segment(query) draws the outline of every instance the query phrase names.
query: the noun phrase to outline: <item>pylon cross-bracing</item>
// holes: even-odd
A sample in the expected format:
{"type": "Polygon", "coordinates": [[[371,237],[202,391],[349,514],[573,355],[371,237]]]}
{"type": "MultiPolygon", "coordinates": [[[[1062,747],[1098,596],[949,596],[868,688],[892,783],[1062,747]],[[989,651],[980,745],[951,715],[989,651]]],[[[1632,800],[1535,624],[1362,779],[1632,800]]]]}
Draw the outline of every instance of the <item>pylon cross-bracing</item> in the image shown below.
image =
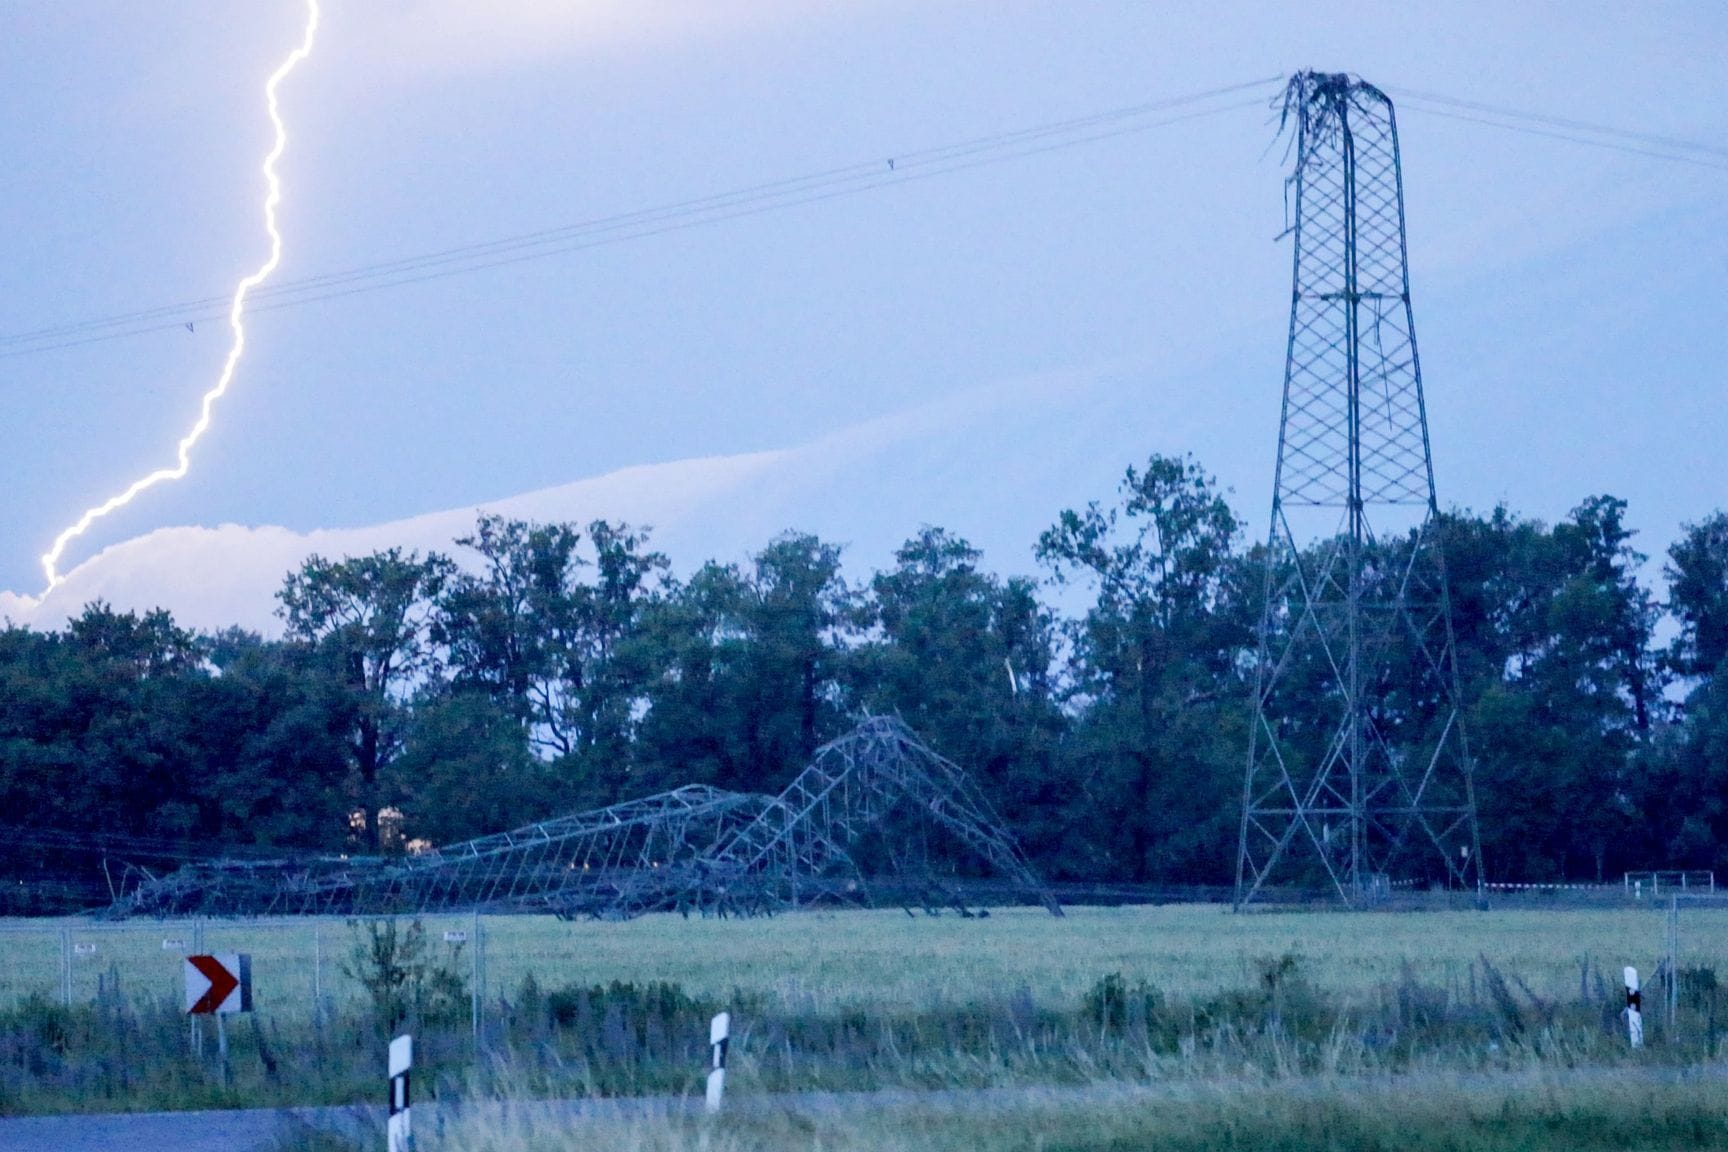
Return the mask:
{"type": "Polygon", "coordinates": [[[1400,158],[1393,104],[1379,89],[1348,75],[1307,72],[1294,76],[1283,99],[1284,124],[1294,127],[1294,278],[1278,453],[1268,542],[1252,726],[1245,779],[1236,886],[1237,908],[1265,896],[1269,887],[1330,890],[1349,905],[1361,905],[1404,883],[1480,889],[1483,877],[1446,571],[1408,281],[1400,158]]]}
{"type": "Polygon", "coordinates": [[[301,858],[201,861],[161,877],[145,876],[109,909],[110,916],[246,916],[296,914],[387,915],[464,911],[550,912],[565,917],[627,918],[661,910],[749,916],[814,905],[897,903],[950,904],[963,911],[968,892],[1035,900],[1057,916],[1063,913],[986,797],[958,766],[935,753],[896,717],[875,716],[815,751],[807,767],[778,795],[735,793],[697,784],[396,859],[301,858]],[[966,858],[995,881],[965,881],[952,872],[952,864],[966,858]]]}

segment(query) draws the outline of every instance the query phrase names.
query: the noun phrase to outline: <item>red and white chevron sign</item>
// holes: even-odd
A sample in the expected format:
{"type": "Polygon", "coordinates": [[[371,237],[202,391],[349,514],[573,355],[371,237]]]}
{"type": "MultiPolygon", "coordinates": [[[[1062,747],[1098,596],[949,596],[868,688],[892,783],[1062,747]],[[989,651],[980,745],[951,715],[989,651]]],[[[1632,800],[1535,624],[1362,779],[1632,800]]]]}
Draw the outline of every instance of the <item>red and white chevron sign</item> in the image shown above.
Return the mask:
{"type": "Polygon", "coordinates": [[[244,954],[188,955],[185,966],[185,1004],[187,1014],[227,1014],[252,1011],[252,987],[249,954],[244,954]]]}

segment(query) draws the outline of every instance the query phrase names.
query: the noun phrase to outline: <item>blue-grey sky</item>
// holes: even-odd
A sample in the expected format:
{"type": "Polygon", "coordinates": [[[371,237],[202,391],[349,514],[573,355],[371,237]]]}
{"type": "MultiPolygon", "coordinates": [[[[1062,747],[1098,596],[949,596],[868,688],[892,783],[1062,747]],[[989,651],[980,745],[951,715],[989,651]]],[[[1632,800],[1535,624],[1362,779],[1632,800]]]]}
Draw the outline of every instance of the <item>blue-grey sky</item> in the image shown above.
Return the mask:
{"type": "MultiPolygon", "coordinates": [[[[532,506],[580,518],[619,511],[663,520],[675,560],[736,559],[778,527],[809,528],[846,543],[862,569],[927,521],[973,538],[998,570],[1029,571],[1031,540],[1061,507],[1108,495],[1123,466],[1152,452],[1192,452],[1227,483],[1257,532],[1268,500],[1289,293],[1280,147],[1263,106],[869,192],[512,266],[255,316],[237,379],[185,482],[153,490],[72,547],[67,566],[172,525],[356,530],[556,487],[633,466],[758,453],[803,453],[746,488],[532,506]]],[[[1354,71],[1379,84],[1728,146],[1728,6],[1699,4],[1216,4],[729,0],[327,0],[315,53],[283,86],[283,280],[590,219],[1309,67],[1354,71]]],[[[1400,105],[1412,280],[1442,502],[1556,517],[1596,491],[1627,497],[1645,550],[1659,553],[1682,523],[1728,504],[1723,375],[1728,343],[1728,172],[1442,118],[1400,105]]],[[[258,164],[270,141],[261,82],[300,35],[302,0],[157,4],[12,0],[0,7],[0,219],[7,223],[0,332],[22,331],[225,293],[266,254],[258,164]]],[[[77,513],[170,457],[227,347],[218,324],[0,360],[7,499],[0,507],[0,590],[39,592],[37,557],[77,513]]],[[[172,600],[173,566],[225,565],[160,533],[148,595],[172,600]]],[[[127,601],[126,569],[72,589],[127,601]]],[[[699,485],[707,473],[673,468],[642,474],[660,488],[699,485]]]]}

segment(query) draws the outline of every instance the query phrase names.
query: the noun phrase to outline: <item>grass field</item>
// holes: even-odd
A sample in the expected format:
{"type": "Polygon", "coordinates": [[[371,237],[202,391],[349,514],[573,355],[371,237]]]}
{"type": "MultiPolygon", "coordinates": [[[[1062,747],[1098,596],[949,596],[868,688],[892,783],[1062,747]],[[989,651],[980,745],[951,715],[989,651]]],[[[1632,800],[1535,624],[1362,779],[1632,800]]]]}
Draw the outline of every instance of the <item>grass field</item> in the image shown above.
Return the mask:
{"type": "MultiPolygon", "coordinates": [[[[754,920],[705,920],[660,915],[624,923],[564,922],[542,917],[497,917],[484,920],[488,996],[511,995],[529,972],[543,985],[668,980],[705,999],[723,1000],[739,989],[789,1011],[916,1011],[1028,993],[1040,1005],[1071,1005],[1100,977],[1116,971],[1178,997],[1202,995],[1249,982],[1257,961],[1289,953],[1302,956],[1307,979],[1330,992],[1366,991],[1408,975],[1441,986],[1467,982],[1472,961],[1483,954],[1545,996],[1576,995],[1583,958],[1612,974],[1628,963],[1648,972],[1664,952],[1664,918],[1657,909],[1618,909],[1408,913],[1258,913],[1238,916],[1216,906],[1183,905],[1147,908],[1075,908],[1062,920],[1032,909],[1004,909],[983,920],[907,915],[899,910],[809,913],[754,920]]],[[[75,1003],[94,999],[99,982],[115,971],[130,994],[179,996],[181,958],[201,936],[187,923],[0,922],[8,960],[0,969],[0,1005],[35,992],[59,996],[64,926],[69,931],[75,1003]]],[[[338,968],[353,943],[353,929],[340,920],[205,923],[201,933],[204,950],[250,952],[259,1011],[288,1016],[310,1009],[315,982],[330,1001],[345,1001],[357,993],[338,968]]],[[[1697,908],[1682,912],[1681,966],[1728,962],[1728,910],[1697,908]]],[[[475,930],[469,917],[426,917],[424,923],[436,947],[455,952],[442,933],[475,930]]],[[[466,968],[472,943],[455,957],[466,968]]]]}
{"type": "MultiPolygon", "coordinates": [[[[1001,1152],[1199,1152],[1224,1149],[1282,1152],[1694,1152],[1728,1149],[1728,1094],[1716,1076],[1664,1081],[1594,1075],[1515,1074],[1491,1080],[1430,1075],[1376,1079],[1307,1079],[1268,1083],[1233,1081],[1153,1086],[1098,1084],[1078,1092],[1034,1090],[979,1099],[951,1095],[917,1103],[826,1100],[737,1109],[712,1121],[691,1115],[572,1121],[528,1107],[466,1116],[419,1135],[422,1152],[567,1152],[602,1148],[618,1152],[960,1152],[983,1148],[1001,1152]]],[[[289,1128],[276,1152],[358,1152],[384,1143],[382,1131],[340,1138],[289,1128]]]]}
{"type": "MultiPolygon", "coordinates": [[[[384,1043],[407,1026],[424,1056],[416,1089],[431,1101],[699,1093],[712,1012],[734,1011],[733,1088],[742,1099],[815,1091],[986,1089],[1030,1094],[1018,1120],[991,1115],[896,1116],[875,1145],[820,1116],[757,1116],[726,1129],[630,1128],[608,1146],[675,1149],[698,1137],[724,1147],[1072,1148],[1201,1147],[1221,1130],[1240,1148],[1396,1148],[1406,1122],[1427,1132],[1451,1115],[1454,1140],[1410,1147],[1493,1150],[1520,1147],[1703,1147],[1695,1132],[1728,1128],[1721,1063],[1728,1016],[1715,973],[1728,957],[1728,912],[1694,906],[1681,915],[1677,1017],[1652,983],[1645,1050],[1629,1052],[1620,1013],[1619,969],[1631,962],[1649,977],[1666,948],[1666,917],[1653,908],[1399,913],[1229,913],[1218,906],[1004,911],[979,919],[860,911],[721,921],[664,916],[607,925],[510,916],[487,920],[483,1036],[473,1036],[461,978],[473,956],[473,919],[426,917],[427,946],[448,968],[439,996],[397,1013],[341,971],[364,928],[339,921],[3,925],[9,962],[0,967],[0,1114],[337,1104],[374,1099],[384,1043]],[[183,951],[249,951],[257,1011],[229,1028],[233,1054],[225,1066],[196,1044],[178,1005],[183,951]],[[1653,1143],[1590,1144],[1586,1135],[1619,1131],[1617,1114],[1569,1076],[1619,1090],[1625,1074],[1664,1134],[1653,1143]],[[1175,1092],[1160,1108],[1131,1093],[1080,1120],[1070,1105],[1037,1094],[1096,1087],[1175,1092]],[[58,1005],[62,961],[71,958],[73,1008],[58,1005]],[[1494,1098],[1502,1078],[1558,1077],[1494,1098]],[[1192,1103],[1210,1093],[1236,1103],[1213,1113],[1192,1103]],[[1377,1112],[1357,1106],[1364,1091],[1386,1102],[1377,1112]],[[325,995],[325,1012],[311,1012],[313,985],[325,995]],[[1345,1143],[1320,1139],[1332,1129],[1356,1133],[1345,1143]],[[444,931],[470,933],[466,943],[445,943],[444,931]],[[1704,1074],[1716,1097],[1689,1080],[1704,1074]]],[[[474,1133],[471,1147],[557,1147],[527,1133],[474,1133]]]]}

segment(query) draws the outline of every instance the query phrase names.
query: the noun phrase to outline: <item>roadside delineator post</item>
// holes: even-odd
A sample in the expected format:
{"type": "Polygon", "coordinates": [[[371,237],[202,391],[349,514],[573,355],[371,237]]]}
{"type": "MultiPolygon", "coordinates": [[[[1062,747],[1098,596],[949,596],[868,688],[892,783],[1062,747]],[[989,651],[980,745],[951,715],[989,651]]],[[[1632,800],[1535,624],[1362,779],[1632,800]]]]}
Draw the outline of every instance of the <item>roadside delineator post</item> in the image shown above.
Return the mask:
{"type": "Polygon", "coordinates": [[[728,1012],[723,1012],[712,1018],[710,1033],[711,1065],[706,1084],[706,1111],[710,1114],[718,1113],[721,1107],[724,1088],[726,1055],[729,1045],[729,1031],[730,1017],[728,1012]]]}
{"type": "Polygon", "coordinates": [[[1643,1045],[1642,1000],[1637,969],[1628,965],[1624,970],[1626,1005],[1625,1009],[1630,1047],[1638,1050],[1643,1045]]]}
{"type": "Polygon", "coordinates": [[[387,1131],[387,1152],[412,1152],[410,1076],[412,1063],[412,1035],[403,1035],[391,1040],[388,1059],[389,1091],[387,1131]]]}

